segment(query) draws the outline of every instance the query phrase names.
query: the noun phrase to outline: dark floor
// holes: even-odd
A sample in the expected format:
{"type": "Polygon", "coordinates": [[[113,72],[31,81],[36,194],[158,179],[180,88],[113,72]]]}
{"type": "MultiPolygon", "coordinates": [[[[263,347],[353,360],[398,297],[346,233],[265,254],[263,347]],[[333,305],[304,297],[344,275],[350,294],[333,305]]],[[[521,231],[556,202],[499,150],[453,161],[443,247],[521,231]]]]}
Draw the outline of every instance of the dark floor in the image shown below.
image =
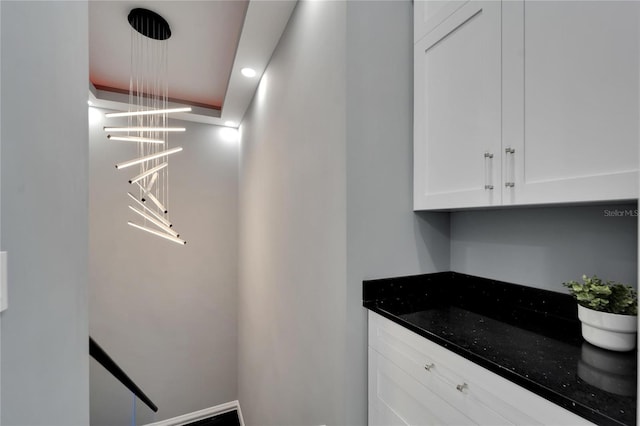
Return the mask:
{"type": "Polygon", "coordinates": [[[186,425],[184,426],[240,426],[239,418],[236,410],[232,410],[234,411],[229,412],[205,419],[200,420],[186,425]]]}

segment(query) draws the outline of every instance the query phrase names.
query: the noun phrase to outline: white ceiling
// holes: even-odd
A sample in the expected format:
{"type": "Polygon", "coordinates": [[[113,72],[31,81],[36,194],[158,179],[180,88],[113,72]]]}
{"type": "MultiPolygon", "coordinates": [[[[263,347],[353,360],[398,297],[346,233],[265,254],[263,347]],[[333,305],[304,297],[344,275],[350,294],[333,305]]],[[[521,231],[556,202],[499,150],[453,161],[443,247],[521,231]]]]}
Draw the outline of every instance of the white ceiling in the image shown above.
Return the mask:
{"type": "Polygon", "coordinates": [[[131,1],[106,1],[96,0],[89,3],[89,34],[91,99],[97,106],[126,111],[128,96],[121,92],[127,92],[129,87],[131,30],[127,18],[131,9],[138,7],[149,9],[163,16],[169,23],[172,34],[168,44],[169,82],[169,95],[176,103],[192,105],[194,113],[175,115],[179,118],[222,125],[227,121],[240,122],[252,98],[260,78],[295,6],[296,0],[225,0],[203,1],[159,1],[155,0],[131,1]],[[259,74],[250,79],[240,75],[240,69],[252,66],[259,74]]]}

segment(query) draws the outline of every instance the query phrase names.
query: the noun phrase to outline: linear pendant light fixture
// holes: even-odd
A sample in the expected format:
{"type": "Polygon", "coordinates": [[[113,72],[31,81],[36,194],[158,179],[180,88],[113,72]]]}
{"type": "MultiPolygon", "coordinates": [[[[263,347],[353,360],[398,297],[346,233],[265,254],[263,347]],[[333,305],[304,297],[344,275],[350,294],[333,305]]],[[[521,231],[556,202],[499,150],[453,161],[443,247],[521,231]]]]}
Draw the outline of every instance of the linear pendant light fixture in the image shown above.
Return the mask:
{"type": "Polygon", "coordinates": [[[109,132],[184,132],[186,129],[183,127],[123,127],[104,127],[104,131],[109,132]]]}
{"type": "Polygon", "coordinates": [[[132,166],[138,164],[143,163],[166,156],[182,151],[182,147],[178,147],[164,151],[158,152],[141,157],[136,159],[130,160],[116,164],[115,166],[117,169],[121,169],[132,166]]]}
{"type": "Polygon", "coordinates": [[[132,136],[120,136],[106,135],[109,140],[123,141],[132,142],[137,142],[158,143],[163,144],[165,140],[159,139],[155,139],[142,137],[132,136]]]}
{"type": "Polygon", "coordinates": [[[134,116],[149,115],[170,113],[187,112],[191,112],[193,108],[189,107],[183,107],[179,108],[175,108],[161,109],[141,111],[135,111],[115,113],[108,113],[104,116],[108,118],[125,117],[134,116]]]}
{"type": "Polygon", "coordinates": [[[147,198],[157,207],[162,214],[168,214],[168,211],[164,205],[155,197],[151,191],[147,190],[144,186],[139,183],[141,182],[136,182],[142,194],[144,194],[143,199],[142,197],[142,202],[145,202],[147,198]]]}
{"type": "Polygon", "coordinates": [[[139,166],[139,172],[127,181],[137,186],[138,194],[126,193],[129,197],[141,210],[129,204],[129,208],[144,223],[140,224],[129,221],[129,226],[147,233],[184,246],[187,242],[180,238],[168,216],[169,198],[169,156],[182,151],[182,147],[169,147],[169,134],[173,132],[185,132],[185,127],[168,127],[168,114],[192,111],[190,107],[182,107],[170,108],[168,104],[168,40],[171,36],[171,30],[166,20],[156,13],[146,9],[136,8],[129,11],[128,20],[131,27],[131,72],[129,90],[129,111],[104,114],[106,118],[123,120],[119,125],[103,128],[106,133],[126,133],[122,136],[106,135],[109,140],[135,143],[137,147],[137,157],[114,165],[119,170],[134,166],[139,166]]]}
{"type": "MultiPolygon", "coordinates": [[[[153,173],[153,174],[145,189],[148,193],[149,192],[152,190],[153,186],[157,180],[158,174],[159,173],[153,173]]],[[[130,183],[133,183],[133,181],[130,181],[130,183]]],[[[167,163],[162,163],[165,164],[169,164],[167,163]]]]}
{"type": "Polygon", "coordinates": [[[179,244],[186,245],[186,241],[168,234],[160,232],[150,228],[143,226],[139,225],[129,221],[128,224],[129,225],[133,227],[147,232],[157,236],[161,237],[179,244]]]}
{"type": "Polygon", "coordinates": [[[132,194],[131,193],[127,193],[130,198],[146,211],[151,214],[157,219],[164,223],[167,226],[171,228],[172,226],[171,222],[161,215],[156,212],[138,199],[132,194]]]}
{"type": "Polygon", "coordinates": [[[144,219],[149,221],[166,233],[174,236],[175,237],[179,237],[179,234],[170,228],[146,213],[135,208],[129,205],[129,209],[133,211],[137,214],[144,218],[144,219]]]}
{"type": "Polygon", "coordinates": [[[137,182],[141,180],[150,175],[153,175],[150,182],[148,184],[146,190],[151,192],[153,185],[157,179],[157,172],[168,166],[168,162],[165,162],[136,176],[129,180],[129,183],[132,184],[137,182]]]}

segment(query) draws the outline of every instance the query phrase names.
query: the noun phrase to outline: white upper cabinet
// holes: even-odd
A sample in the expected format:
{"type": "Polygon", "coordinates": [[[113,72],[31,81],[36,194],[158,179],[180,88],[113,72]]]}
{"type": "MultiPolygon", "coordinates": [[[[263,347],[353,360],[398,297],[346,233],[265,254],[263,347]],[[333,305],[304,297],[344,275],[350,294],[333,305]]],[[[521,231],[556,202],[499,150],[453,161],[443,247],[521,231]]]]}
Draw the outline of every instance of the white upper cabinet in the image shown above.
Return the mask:
{"type": "MultiPolygon", "coordinates": [[[[414,46],[414,135],[415,140],[414,163],[414,197],[416,209],[480,206],[500,204],[500,169],[501,125],[501,77],[500,2],[466,2],[441,23],[426,18],[429,30],[414,46]]],[[[446,4],[436,10],[450,12],[446,4]]],[[[420,9],[429,10],[423,5],[420,9]]]]}
{"type": "Polygon", "coordinates": [[[640,74],[640,1],[522,1],[515,0],[500,2],[415,2],[414,101],[414,209],[448,209],[494,205],[520,205],[636,199],[638,195],[638,165],[640,74]],[[494,157],[482,158],[485,152],[494,157]]]}
{"type": "Polygon", "coordinates": [[[504,179],[514,183],[513,187],[503,189],[503,204],[524,204],[630,199],[638,197],[639,87],[639,39],[640,2],[634,1],[526,1],[503,3],[504,77],[503,120],[503,145],[513,147],[515,152],[505,159],[504,179]]]}

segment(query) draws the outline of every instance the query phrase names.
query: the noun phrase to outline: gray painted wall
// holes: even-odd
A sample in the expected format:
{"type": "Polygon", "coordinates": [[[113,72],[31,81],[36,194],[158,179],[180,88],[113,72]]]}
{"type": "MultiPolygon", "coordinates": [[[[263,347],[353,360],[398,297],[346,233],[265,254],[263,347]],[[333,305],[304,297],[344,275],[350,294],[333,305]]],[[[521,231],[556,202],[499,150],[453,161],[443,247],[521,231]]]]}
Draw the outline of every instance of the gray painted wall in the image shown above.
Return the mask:
{"type": "MultiPolygon", "coordinates": [[[[159,407],[156,420],[170,418],[237,399],[237,276],[238,166],[239,144],[225,142],[219,136],[220,127],[190,122],[173,122],[187,128],[187,132],[170,135],[171,146],[183,146],[183,151],[170,157],[170,216],[175,228],[188,242],[184,247],[129,227],[127,221],[141,222],[128,208],[127,190],[134,192],[126,180],[137,171],[115,169],[113,164],[136,156],[136,145],[125,142],[108,141],[101,126],[123,124],[114,119],[105,119],[101,110],[90,108],[90,311],[90,331],[92,336],[130,375],[159,407]]],[[[92,375],[92,404],[92,424],[109,424],[101,413],[109,412],[107,402],[95,396],[101,386],[93,386],[100,376],[92,375]]]]}
{"type": "MultiPolygon", "coordinates": [[[[2,149],[1,138],[2,119],[1,106],[2,102],[1,101],[2,97],[1,90],[2,85],[1,72],[2,67],[1,64],[2,63],[1,59],[2,55],[0,53],[0,191],[1,193],[1,153],[2,149]]],[[[2,328],[1,323],[2,315],[0,312],[0,425],[1,423],[2,413],[1,400],[2,402],[1,391],[1,385],[2,381],[1,370],[1,330],[2,328]]],[[[2,22],[1,15],[2,6],[0,2],[0,48],[1,46],[2,32],[1,27],[2,29],[1,20],[2,22]]],[[[1,198],[2,198],[0,193],[0,247],[1,249],[1,198]]]]}
{"type": "Polygon", "coordinates": [[[347,349],[346,357],[347,367],[347,416],[343,424],[364,425],[367,421],[367,332],[366,311],[362,306],[362,280],[367,279],[442,271],[449,270],[449,216],[445,213],[412,213],[413,103],[413,61],[412,4],[408,1],[360,1],[347,3],[347,50],[346,54],[347,88],[347,349]]]}
{"type": "Polygon", "coordinates": [[[449,269],[448,214],[433,213],[415,215],[412,211],[412,64],[411,2],[302,2],[298,4],[244,123],[241,175],[240,334],[240,399],[247,424],[315,425],[320,424],[366,424],[366,312],[362,306],[361,293],[362,279],[445,270],[449,269]]]}
{"type": "Polygon", "coordinates": [[[1,248],[9,252],[9,307],[2,315],[1,393],[2,401],[0,422],[4,425],[87,425],[89,421],[89,382],[87,290],[88,238],[88,177],[87,110],[88,64],[88,10],[86,2],[3,2],[1,22],[2,89],[1,222],[2,235],[1,248]]]}
{"type": "Polygon", "coordinates": [[[565,292],[562,282],[574,279],[578,280],[584,274],[619,281],[637,286],[638,249],[637,244],[637,216],[612,216],[614,211],[625,212],[636,212],[637,204],[610,205],[556,207],[458,212],[451,214],[451,268],[456,271],[559,292],[565,292]]]}
{"type": "Polygon", "coordinates": [[[345,58],[345,2],[302,2],[297,5],[262,80],[242,127],[240,230],[239,347],[239,394],[246,425],[329,425],[344,424],[345,389],[344,382],[346,295],[345,58]]]}

